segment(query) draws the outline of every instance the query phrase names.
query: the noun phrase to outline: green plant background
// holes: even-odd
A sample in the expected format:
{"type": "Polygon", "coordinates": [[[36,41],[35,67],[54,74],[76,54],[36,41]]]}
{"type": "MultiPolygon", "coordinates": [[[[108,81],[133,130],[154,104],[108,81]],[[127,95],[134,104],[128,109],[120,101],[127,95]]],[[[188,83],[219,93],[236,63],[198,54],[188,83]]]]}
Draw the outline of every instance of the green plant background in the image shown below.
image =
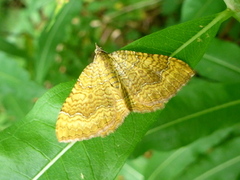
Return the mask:
{"type": "Polygon", "coordinates": [[[131,0],[117,1],[82,1],[72,0],[66,3],[60,1],[2,0],[0,4],[0,164],[0,179],[115,179],[186,179],[239,179],[240,155],[239,121],[240,117],[240,47],[239,22],[233,18],[229,18],[232,14],[226,11],[226,4],[221,0],[208,1],[184,0],[165,0],[135,1],[131,0]],[[124,123],[116,132],[105,138],[97,138],[73,144],[58,143],[55,136],[55,122],[59,111],[81,71],[92,61],[95,43],[103,47],[106,51],[110,52],[121,49],[168,55],[172,55],[189,63],[196,70],[196,75],[166,106],[163,110],[145,114],[131,113],[126,119],[124,123]]]}

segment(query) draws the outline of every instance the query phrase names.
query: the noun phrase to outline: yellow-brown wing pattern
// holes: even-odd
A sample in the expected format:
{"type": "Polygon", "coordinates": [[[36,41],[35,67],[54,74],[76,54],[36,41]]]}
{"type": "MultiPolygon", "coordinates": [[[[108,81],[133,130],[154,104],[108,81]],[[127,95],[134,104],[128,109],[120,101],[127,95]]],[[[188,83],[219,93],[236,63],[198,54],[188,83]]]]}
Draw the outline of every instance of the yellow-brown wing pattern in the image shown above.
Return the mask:
{"type": "Polygon", "coordinates": [[[131,111],[140,112],[148,112],[153,111],[157,109],[163,108],[165,103],[174,95],[175,95],[180,88],[188,82],[190,78],[194,75],[194,71],[184,62],[175,58],[168,57],[163,55],[142,53],[141,52],[127,51],[117,51],[108,55],[113,59],[113,64],[114,68],[118,74],[122,87],[126,89],[127,95],[125,98],[131,111]]]}
{"type": "Polygon", "coordinates": [[[103,58],[108,58],[103,53],[103,56],[100,52],[96,54],[94,62],[87,66],[81,74],[71,93],[65,102],[59,114],[57,122],[56,129],[57,137],[60,142],[67,142],[83,140],[92,138],[98,136],[103,136],[107,135],[112,132],[123,122],[124,118],[128,115],[129,111],[126,106],[118,79],[114,71],[112,70],[108,60],[103,58]]]}

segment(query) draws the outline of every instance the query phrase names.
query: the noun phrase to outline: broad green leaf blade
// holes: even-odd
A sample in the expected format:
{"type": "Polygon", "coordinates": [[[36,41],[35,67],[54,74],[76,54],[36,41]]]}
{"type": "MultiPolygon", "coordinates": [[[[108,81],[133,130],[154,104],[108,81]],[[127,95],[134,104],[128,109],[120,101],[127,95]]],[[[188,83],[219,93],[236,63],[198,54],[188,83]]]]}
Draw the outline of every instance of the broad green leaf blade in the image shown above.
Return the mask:
{"type": "Polygon", "coordinates": [[[227,8],[223,0],[213,0],[215,1],[203,0],[199,1],[193,0],[185,0],[182,7],[181,21],[183,22],[201,17],[206,16],[220,12],[227,8]]]}
{"type": "Polygon", "coordinates": [[[134,172],[131,174],[131,180],[138,180],[142,177],[141,179],[155,180],[156,179],[166,180],[171,179],[193,179],[197,178],[202,179],[237,179],[238,173],[239,175],[240,154],[238,150],[239,148],[239,132],[240,124],[238,123],[237,125],[217,131],[210,135],[195,141],[193,143],[178,149],[166,152],[162,151],[156,151],[152,150],[148,151],[147,156],[141,156],[135,159],[128,160],[119,174],[119,176],[129,177],[128,172],[134,172]],[[133,168],[136,171],[132,171],[133,168]],[[141,172],[141,176],[139,175],[141,172]]]}
{"type": "Polygon", "coordinates": [[[159,119],[147,133],[143,140],[135,149],[134,156],[137,156],[149,149],[168,150],[181,147],[190,143],[199,138],[209,134],[219,129],[235,125],[235,124],[239,123],[240,112],[237,110],[240,109],[240,93],[239,95],[240,84],[229,84],[211,83],[204,81],[196,81],[196,80],[184,88],[181,92],[168,103],[167,107],[163,110],[159,119]]]}
{"type": "MultiPolygon", "coordinates": [[[[23,120],[0,133],[0,145],[1,162],[4,162],[5,166],[0,169],[2,177],[8,177],[11,179],[19,179],[32,178],[57,156],[68,144],[62,143],[58,143],[55,134],[55,125],[57,116],[60,108],[75,82],[68,83],[62,84],[52,89],[41,98],[39,100],[29,115],[23,120]],[[13,164],[15,167],[14,173],[11,173],[13,164]]],[[[78,142],[51,168],[46,173],[43,177],[51,177],[50,179],[58,178],[60,177],[64,179],[70,176],[77,178],[81,172],[86,179],[112,179],[116,174],[134,148],[134,145],[141,140],[142,132],[146,130],[146,124],[140,114],[134,115],[139,118],[133,119],[132,115],[126,120],[121,129],[115,133],[105,138],[95,138],[88,141],[78,142]]],[[[155,115],[156,113],[151,115],[153,121],[155,115]]]]}
{"type": "MultiPolygon", "coordinates": [[[[83,176],[86,179],[114,179],[120,169],[137,144],[148,130],[150,125],[156,120],[161,111],[157,111],[152,113],[143,114],[131,113],[125,120],[122,126],[114,133],[104,138],[94,138],[90,140],[76,143],[66,152],[64,148],[69,148],[69,144],[58,143],[55,134],[55,125],[58,113],[62,104],[72,88],[74,82],[62,84],[52,89],[41,97],[27,117],[20,122],[0,133],[0,157],[3,157],[0,162],[4,162],[5,166],[0,170],[0,174],[6,175],[7,172],[10,176],[10,179],[27,179],[35,177],[40,177],[40,179],[78,179],[83,176]]],[[[175,52],[176,56],[189,62],[193,61],[192,66],[200,60],[203,53],[210,41],[215,35],[222,20],[230,16],[224,12],[222,14],[204,18],[169,28],[145,37],[133,43],[124,49],[135,50],[146,48],[143,52],[154,53],[159,53],[163,50],[169,54],[175,52]],[[208,37],[200,42],[197,41],[198,36],[208,37]],[[169,44],[160,41],[163,37],[169,44]],[[202,23],[205,27],[198,29],[202,23]],[[174,41],[169,41],[169,39],[174,39],[174,41]],[[199,25],[198,21],[202,22],[199,25]]],[[[183,108],[187,103],[182,105],[183,108]]]]}
{"type": "Polygon", "coordinates": [[[56,17],[54,22],[50,22],[48,25],[42,33],[39,42],[38,53],[36,57],[35,67],[36,71],[36,78],[35,78],[37,82],[42,83],[43,80],[50,68],[54,61],[54,56],[56,52],[56,46],[63,40],[66,35],[66,29],[67,25],[71,23],[71,19],[78,13],[81,8],[81,1],[69,1],[63,8],[56,17]]]}
{"type": "Polygon", "coordinates": [[[234,83],[240,82],[240,47],[234,44],[229,42],[225,42],[220,40],[214,39],[207,50],[199,64],[196,66],[196,70],[198,73],[200,75],[207,79],[218,82],[230,83],[234,83]]]}
{"type": "Polygon", "coordinates": [[[54,117],[56,119],[58,108],[62,105],[55,100],[62,97],[66,97],[68,92],[66,90],[70,91],[69,82],[67,87],[62,85],[57,86],[48,92],[41,98],[37,102],[32,110],[25,119],[22,120],[4,131],[0,133],[0,141],[1,173],[0,177],[11,179],[31,179],[47,164],[64,148],[65,144],[56,143],[55,134],[54,130],[55,126],[54,117]],[[61,92],[64,91],[65,93],[61,92]]]}
{"type": "MultiPolygon", "coordinates": [[[[239,150],[240,146],[239,129],[239,123],[238,126],[235,126],[235,132],[233,131],[220,142],[211,148],[207,149],[204,153],[200,153],[196,148],[194,153],[198,155],[195,159],[190,165],[185,167],[184,171],[181,172],[177,177],[181,179],[191,180],[192,179],[200,180],[213,179],[238,179],[239,177],[240,155],[239,150]]],[[[204,142],[207,143],[207,141],[204,142]]]]}

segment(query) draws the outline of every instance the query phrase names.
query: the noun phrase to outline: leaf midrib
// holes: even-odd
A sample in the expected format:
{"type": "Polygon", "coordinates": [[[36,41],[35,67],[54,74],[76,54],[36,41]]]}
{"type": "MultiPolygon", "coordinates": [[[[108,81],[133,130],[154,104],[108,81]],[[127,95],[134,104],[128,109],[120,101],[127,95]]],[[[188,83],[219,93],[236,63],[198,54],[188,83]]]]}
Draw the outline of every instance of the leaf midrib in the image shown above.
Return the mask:
{"type": "Polygon", "coordinates": [[[162,129],[167,128],[174,125],[181,123],[185,121],[190,120],[196,117],[202,116],[202,115],[216,111],[222,109],[230,107],[236,105],[240,104],[240,99],[238,100],[237,100],[229,102],[219,105],[211,107],[212,108],[205,109],[201,111],[199,111],[195,113],[190,114],[186,116],[182,117],[170,122],[157,127],[150,130],[145,134],[148,135],[149,135],[161,130],[162,129]]]}

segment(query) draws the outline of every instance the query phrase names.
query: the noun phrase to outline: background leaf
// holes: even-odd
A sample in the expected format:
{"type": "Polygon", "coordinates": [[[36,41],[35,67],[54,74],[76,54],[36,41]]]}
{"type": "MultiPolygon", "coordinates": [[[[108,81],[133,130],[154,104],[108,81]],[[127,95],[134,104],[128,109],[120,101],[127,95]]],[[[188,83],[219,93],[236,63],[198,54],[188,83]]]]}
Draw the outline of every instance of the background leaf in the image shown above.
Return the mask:
{"type": "Polygon", "coordinates": [[[147,179],[183,179],[214,179],[212,178],[221,179],[229,178],[233,179],[237,179],[239,171],[238,169],[240,161],[239,160],[239,152],[237,152],[237,148],[239,145],[239,124],[234,127],[227,128],[219,130],[208,136],[200,139],[186,146],[184,146],[176,150],[168,151],[156,151],[152,150],[145,153],[145,156],[141,156],[137,158],[132,160],[128,160],[119,174],[132,180],[147,179]],[[221,159],[221,155],[226,153],[228,154],[221,159]]]}
{"type": "Polygon", "coordinates": [[[0,65],[1,63],[0,70],[0,107],[4,105],[4,108],[0,114],[1,119],[0,124],[2,123],[1,130],[7,127],[16,121],[24,117],[29,112],[36,100],[36,97],[41,96],[46,90],[40,86],[36,83],[31,80],[29,76],[28,72],[22,69],[20,64],[19,64],[12,58],[3,54],[0,54],[0,65]],[[11,117],[11,121],[7,122],[4,117],[8,116],[11,117]],[[7,111],[4,109],[10,109],[7,111]]]}
{"type": "Polygon", "coordinates": [[[206,16],[217,13],[226,9],[226,6],[223,0],[217,0],[213,1],[205,0],[198,1],[190,0],[185,0],[185,2],[182,7],[181,21],[183,22],[194,19],[204,16],[206,16]]]}
{"type": "Polygon", "coordinates": [[[48,24],[45,29],[42,33],[39,42],[39,50],[37,54],[36,63],[35,61],[36,73],[36,81],[40,83],[41,83],[49,70],[49,69],[53,63],[55,52],[55,50],[57,46],[63,39],[66,34],[66,24],[70,24],[71,23],[71,19],[78,13],[81,8],[81,1],[69,1],[57,15],[54,19],[53,22],[48,24]]]}
{"type": "Polygon", "coordinates": [[[28,58],[26,52],[18,48],[12,44],[8,42],[1,38],[0,39],[0,50],[12,55],[21,57],[26,58],[28,58]]]}
{"type": "Polygon", "coordinates": [[[225,42],[220,40],[214,39],[210,45],[210,46],[204,55],[202,61],[197,65],[196,70],[200,73],[198,74],[202,76],[205,78],[210,79],[213,81],[227,83],[235,83],[239,82],[240,76],[240,61],[239,63],[240,55],[240,47],[235,44],[229,42],[225,42]]]}

